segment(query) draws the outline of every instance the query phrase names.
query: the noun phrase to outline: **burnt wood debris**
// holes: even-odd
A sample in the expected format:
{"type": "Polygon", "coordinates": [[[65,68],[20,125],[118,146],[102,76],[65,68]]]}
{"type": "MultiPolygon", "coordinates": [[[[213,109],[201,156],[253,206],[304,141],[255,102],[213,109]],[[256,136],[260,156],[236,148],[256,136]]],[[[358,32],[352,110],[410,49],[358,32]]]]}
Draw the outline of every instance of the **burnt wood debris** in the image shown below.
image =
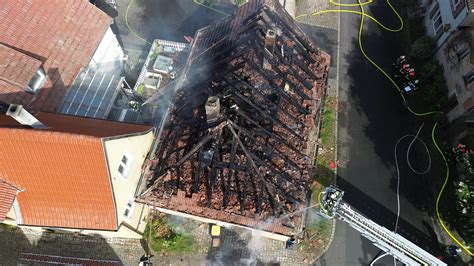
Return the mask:
{"type": "Polygon", "coordinates": [[[310,189],[315,172],[314,153],[323,99],[326,87],[330,56],[316,47],[305,35],[276,0],[252,0],[218,23],[199,30],[195,35],[188,59],[177,81],[171,107],[162,128],[154,158],[148,161],[145,173],[147,187],[137,200],[150,205],[193,215],[247,226],[285,235],[292,235],[301,229],[302,213],[291,214],[309,205],[310,189]]]}

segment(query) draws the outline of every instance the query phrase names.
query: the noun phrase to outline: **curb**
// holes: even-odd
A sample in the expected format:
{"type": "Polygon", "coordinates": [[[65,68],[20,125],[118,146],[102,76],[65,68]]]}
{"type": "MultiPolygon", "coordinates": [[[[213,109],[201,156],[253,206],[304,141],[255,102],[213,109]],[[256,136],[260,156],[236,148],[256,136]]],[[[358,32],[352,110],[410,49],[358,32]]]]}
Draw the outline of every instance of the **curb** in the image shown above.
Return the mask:
{"type": "MultiPolygon", "coordinates": [[[[338,22],[337,29],[338,33],[337,37],[336,68],[336,100],[337,104],[336,111],[336,116],[335,139],[335,159],[336,163],[334,183],[336,186],[337,182],[338,164],[337,165],[338,157],[338,124],[339,112],[338,108],[339,104],[339,74],[340,64],[339,66],[340,58],[340,12],[338,12],[338,22]]],[[[318,258],[318,259],[324,254],[328,251],[335,237],[336,221],[334,218],[332,221],[332,229],[331,236],[327,245],[322,253],[318,258]]],[[[337,7],[340,9],[340,6],[337,7]]]]}
{"type": "MultiPolygon", "coordinates": [[[[338,160],[338,124],[339,112],[338,108],[339,100],[339,74],[340,64],[339,66],[340,58],[340,13],[338,12],[337,39],[336,65],[336,82],[335,87],[336,93],[335,93],[337,105],[336,110],[336,115],[335,138],[335,162],[339,161],[338,160]]],[[[332,225],[331,231],[331,235],[327,244],[321,253],[317,255],[315,259],[310,262],[313,264],[317,261],[328,251],[331,246],[335,236],[336,220],[332,218],[331,227],[332,225]]],[[[336,166],[334,176],[334,185],[338,184],[337,183],[338,164],[336,162],[336,166]]],[[[340,9],[340,6],[337,7],[340,9]]]]}

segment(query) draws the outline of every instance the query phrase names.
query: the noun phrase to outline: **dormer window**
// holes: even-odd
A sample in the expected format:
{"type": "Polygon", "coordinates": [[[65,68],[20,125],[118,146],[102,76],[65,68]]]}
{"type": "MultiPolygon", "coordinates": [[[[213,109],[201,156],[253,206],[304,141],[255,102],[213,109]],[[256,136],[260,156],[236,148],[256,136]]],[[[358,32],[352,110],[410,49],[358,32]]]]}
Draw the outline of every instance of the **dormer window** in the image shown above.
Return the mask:
{"type": "Polygon", "coordinates": [[[37,71],[33,77],[30,81],[27,88],[27,91],[34,93],[35,93],[41,88],[44,83],[46,79],[46,75],[42,69],[41,68],[37,70],[37,71]]]}
{"type": "Polygon", "coordinates": [[[123,155],[119,165],[118,170],[119,174],[125,179],[127,179],[131,166],[132,162],[132,158],[128,154],[124,154],[126,155],[123,155]]]}

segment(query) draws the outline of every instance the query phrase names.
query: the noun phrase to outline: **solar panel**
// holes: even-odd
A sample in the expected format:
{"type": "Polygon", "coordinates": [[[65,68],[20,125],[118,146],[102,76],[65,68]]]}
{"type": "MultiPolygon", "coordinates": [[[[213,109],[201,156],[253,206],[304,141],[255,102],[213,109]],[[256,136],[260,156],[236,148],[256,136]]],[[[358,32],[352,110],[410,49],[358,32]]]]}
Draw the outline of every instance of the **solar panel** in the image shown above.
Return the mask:
{"type": "Polygon", "coordinates": [[[97,118],[106,118],[108,112],[113,104],[121,78],[120,73],[122,71],[111,63],[109,64],[103,65],[98,69],[89,68],[82,70],[70,88],[60,108],[60,113],[97,118]]]}

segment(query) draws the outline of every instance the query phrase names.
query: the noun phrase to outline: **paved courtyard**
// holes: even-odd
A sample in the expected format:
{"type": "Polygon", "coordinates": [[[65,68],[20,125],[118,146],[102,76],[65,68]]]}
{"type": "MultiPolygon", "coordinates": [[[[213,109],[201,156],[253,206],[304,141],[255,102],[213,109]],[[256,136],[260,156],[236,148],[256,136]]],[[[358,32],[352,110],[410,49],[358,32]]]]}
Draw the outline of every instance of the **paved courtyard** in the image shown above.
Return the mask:
{"type": "MultiPolygon", "coordinates": [[[[211,248],[211,238],[209,234],[209,225],[176,217],[170,220],[181,229],[193,235],[196,243],[194,251],[184,254],[153,253],[151,261],[155,265],[285,265],[306,265],[320,255],[306,252],[296,247],[292,249],[286,249],[284,242],[272,240],[252,235],[251,231],[239,228],[232,230],[223,227],[221,235],[221,248],[211,248]]],[[[122,239],[105,239],[88,236],[76,235],[68,233],[58,233],[40,232],[24,229],[0,227],[0,265],[16,265],[21,253],[32,253],[58,256],[117,261],[124,265],[136,265],[140,257],[145,254],[146,246],[144,240],[122,239]]]]}

